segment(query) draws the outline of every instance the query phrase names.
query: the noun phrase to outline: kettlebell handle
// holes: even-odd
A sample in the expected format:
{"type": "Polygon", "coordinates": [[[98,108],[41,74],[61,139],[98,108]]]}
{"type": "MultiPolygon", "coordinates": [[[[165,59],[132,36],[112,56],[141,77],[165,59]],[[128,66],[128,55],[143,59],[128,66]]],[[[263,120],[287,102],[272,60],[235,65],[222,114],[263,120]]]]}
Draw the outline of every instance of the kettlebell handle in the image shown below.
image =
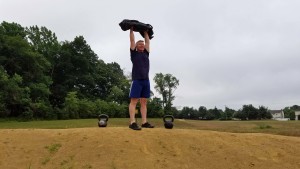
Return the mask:
{"type": "Polygon", "coordinates": [[[107,122],[109,118],[109,116],[105,114],[100,114],[98,117],[99,122],[102,118],[105,118],[107,122]]]}
{"type": "Polygon", "coordinates": [[[172,120],[170,121],[174,122],[174,117],[171,115],[166,115],[163,117],[163,121],[166,122],[166,118],[171,118],[172,120]]]}

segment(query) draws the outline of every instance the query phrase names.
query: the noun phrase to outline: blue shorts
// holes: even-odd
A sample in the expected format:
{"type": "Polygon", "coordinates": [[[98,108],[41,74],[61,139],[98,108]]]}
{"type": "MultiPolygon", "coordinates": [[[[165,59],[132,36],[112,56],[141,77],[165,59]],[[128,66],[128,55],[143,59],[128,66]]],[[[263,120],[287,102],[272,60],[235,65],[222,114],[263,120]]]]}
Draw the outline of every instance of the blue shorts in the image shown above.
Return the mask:
{"type": "Polygon", "coordinates": [[[148,80],[133,80],[131,85],[129,97],[132,98],[149,98],[150,96],[150,81],[148,80]]]}

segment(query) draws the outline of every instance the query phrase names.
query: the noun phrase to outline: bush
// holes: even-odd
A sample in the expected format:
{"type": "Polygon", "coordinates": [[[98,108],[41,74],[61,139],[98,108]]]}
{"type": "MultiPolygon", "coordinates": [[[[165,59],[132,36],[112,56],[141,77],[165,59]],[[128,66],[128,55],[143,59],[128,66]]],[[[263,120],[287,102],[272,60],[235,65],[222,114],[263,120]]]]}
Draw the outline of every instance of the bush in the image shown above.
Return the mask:
{"type": "Polygon", "coordinates": [[[5,106],[5,104],[0,103],[0,118],[4,118],[8,116],[8,112],[5,106]]]}
{"type": "Polygon", "coordinates": [[[42,101],[41,102],[33,103],[30,104],[31,109],[33,112],[33,117],[36,118],[42,118],[42,119],[46,118],[47,114],[47,113],[51,112],[49,113],[53,112],[53,110],[50,104],[48,103],[46,103],[42,101]]]}
{"type": "Polygon", "coordinates": [[[81,118],[88,118],[95,117],[95,104],[92,102],[86,99],[82,99],[84,100],[79,100],[78,102],[79,106],[78,111],[80,119],[81,118]]]}
{"type": "Polygon", "coordinates": [[[64,110],[67,114],[68,113],[70,119],[78,119],[79,117],[79,99],[77,97],[77,92],[69,92],[67,95],[65,103],[64,110]]]}
{"type": "Polygon", "coordinates": [[[30,109],[26,110],[28,111],[23,112],[21,116],[20,117],[20,121],[29,121],[33,120],[33,111],[30,109]]]}
{"type": "Polygon", "coordinates": [[[94,109],[96,115],[105,114],[109,115],[111,117],[108,113],[109,109],[109,107],[108,103],[102,100],[99,99],[94,102],[95,107],[95,111],[94,109]]]}
{"type": "Polygon", "coordinates": [[[49,110],[45,112],[45,116],[44,119],[51,120],[57,120],[58,118],[58,116],[59,112],[63,111],[56,107],[52,108],[52,106],[50,110],[49,108],[49,110]]]}
{"type": "Polygon", "coordinates": [[[69,113],[64,110],[65,109],[54,108],[54,113],[56,113],[58,121],[59,120],[64,120],[69,119],[69,113]]]}

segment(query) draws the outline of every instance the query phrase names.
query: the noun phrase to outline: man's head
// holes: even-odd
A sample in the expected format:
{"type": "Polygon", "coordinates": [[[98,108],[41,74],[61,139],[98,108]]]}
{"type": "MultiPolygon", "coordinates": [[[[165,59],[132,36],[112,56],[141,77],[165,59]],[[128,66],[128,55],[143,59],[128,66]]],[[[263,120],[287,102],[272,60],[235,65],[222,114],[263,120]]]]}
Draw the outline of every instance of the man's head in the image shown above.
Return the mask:
{"type": "Polygon", "coordinates": [[[144,41],[142,40],[140,40],[136,42],[136,47],[137,51],[141,51],[140,52],[144,51],[145,47],[144,41]]]}

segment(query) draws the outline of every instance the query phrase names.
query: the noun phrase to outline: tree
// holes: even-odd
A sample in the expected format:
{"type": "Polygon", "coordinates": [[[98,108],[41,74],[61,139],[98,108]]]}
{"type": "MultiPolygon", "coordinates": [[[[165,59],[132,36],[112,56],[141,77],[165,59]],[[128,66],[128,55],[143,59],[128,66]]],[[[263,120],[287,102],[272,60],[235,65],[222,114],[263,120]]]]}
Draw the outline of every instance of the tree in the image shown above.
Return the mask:
{"type": "Polygon", "coordinates": [[[2,66],[0,66],[0,89],[1,87],[0,94],[0,117],[7,117],[9,113],[7,108],[6,105],[7,101],[6,103],[7,91],[6,92],[5,87],[9,84],[9,80],[8,76],[2,66]]]}
{"type": "Polygon", "coordinates": [[[165,75],[161,73],[156,73],[158,74],[155,74],[154,80],[156,84],[154,88],[155,88],[157,92],[158,92],[162,95],[162,99],[164,111],[165,113],[169,111],[171,111],[172,103],[173,100],[175,99],[174,92],[179,84],[179,80],[177,78],[170,74],[167,74],[165,75]]]}
{"type": "Polygon", "coordinates": [[[1,87],[0,96],[0,102],[1,108],[0,117],[18,117],[22,115],[25,112],[30,109],[29,105],[31,101],[30,96],[29,98],[30,89],[27,87],[23,87],[22,84],[23,79],[20,75],[16,74],[11,77],[6,73],[2,66],[0,66],[0,89],[1,87]]]}
{"type": "Polygon", "coordinates": [[[119,87],[115,86],[114,85],[111,89],[111,91],[109,95],[108,96],[107,100],[111,102],[115,102],[121,104],[123,100],[123,98],[125,94],[119,87]]]}
{"type": "MultiPolygon", "coordinates": [[[[21,100],[26,100],[26,105],[25,102],[14,101],[10,99],[6,99],[6,108],[10,113],[8,114],[15,116],[19,116],[26,112],[26,115],[22,116],[28,119],[37,116],[34,111],[39,103],[44,103],[49,106],[48,102],[48,98],[50,94],[49,86],[51,85],[52,81],[50,77],[46,73],[49,69],[51,65],[45,57],[41,54],[33,49],[28,42],[26,38],[26,33],[23,27],[15,23],[11,23],[3,22],[0,26],[0,57],[1,55],[0,63],[8,79],[10,79],[9,82],[13,84],[7,88],[7,91],[15,90],[14,93],[21,92],[17,95],[21,96],[21,100]],[[8,89],[12,87],[16,87],[13,89],[8,89]]],[[[7,92],[8,95],[11,92],[7,92]]]]}
{"type": "Polygon", "coordinates": [[[180,110],[180,114],[179,118],[189,119],[189,116],[191,112],[191,108],[187,107],[183,107],[181,111],[180,110]]]}
{"type": "MultiPolygon", "coordinates": [[[[174,118],[178,118],[180,113],[180,112],[176,107],[172,107],[171,110],[172,114],[170,114],[174,116],[174,118]]],[[[161,108],[161,116],[159,116],[160,118],[163,114],[163,110],[161,108]]]]}
{"type": "Polygon", "coordinates": [[[78,99],[79,113],[79,118],[90,118],[94,117],[93,118],[97,117],[96,113],[95,112],[95,108],[96,110],[94,102],[87,99],[80,99],[79,101],[78,99]]]}
{"type": "Polygon", "coordinates": [[[113,62],[107,64],[106,81],[107,81],[105,85],[108,90],[108,95],[105,97],[108,98],[108,101],[114,101],[120,103],[120,104],[125,103],[129,103],[128,95],[130,90],[130,82],[124,74],[124,73],[119,64],[115,62],[113,62]],[[114,96],[118,95],[118,97],[115,97],[114,100],[110,100],[112,99],[111,94],[113,93],[116,95],[114,96]]]}
{"type": "Polygon", "coordinates": [[[270,112],[267,108],[263,106],[259,106],[259,108],[258,109],[251,104],[247,105],[243,105],[243,108],[241,109],[237,112],[234,115],[235,118],[239,118],[243,120],[247,120],[245,119],[252,120],[269,119],[272,117],[270,112]]]}
{"type": "Polygon", "coordinates": [[[124,102],[128,102],[128,98],[126,95],[129,91],[130,86],[129,81],[124,75],[123,70],[121,69],[119,64],[115,62],[107,64],[97,56],[87,43],[82,36],[80,36],[75,38],[72,42],[64,42],[61,47],[58,60],[54,71],[53,80],[54,81],[52,89],[53,96],[52,101],[53,104],[58,106],[62,105],[66,96],[67,92],[77,91],[78,98],[86,98],[92,100],[100,99],[105,100],[110,102],[114,101],[120,104],[124,102]]]}
{"type": "Polygon", "coordinates": [[[161,100],[160,98],[154,97],[155,98],[150,98],[147,104],[147,116],[152,118],[157,117],[162,117],[163,115],[163,111],[162,107],[161,100]]]}
{"type": "Polygon", "coordinates": [[[233,114],[233,117],[239,119],[243,120],[247,120],[247,114],[242,112],[243,111],[239,110],[233,114]]]}
{"type": "Polygon", "coordinates": [[[198,110],[199,114],[199,118],[201,119],[205,119],[207,112],[207,110],[205,106],[200,106],[198,110]]]}
{"type": "Polygon", "coordinates": [[[78,119],[79,117],[79,108],[80,110],[79,103],[79,99],[77,97],[77,92],[69,92],[67,95],[65,103],[65,108],[64,106],[65,112],[69,115],[65,116],[68,118],[75,119],[73,118],[78,119]]]}
{"type": "Polygon", "coordinates": [[[243,107],[241,111],[241,113],[245,114],[245,115],[248,120],[252,120],[257,119],[258,115],[258,109],[256,108],[251,104],[247,105],[243,105],[243,107]]]}
{"type": "Polygon", "coordinates": [[[30,27],[25,29],[26,34],[26,38],[28,42],[33,49],[34,51],[38,52],[44,56],[49,61],[51,65],[51,69],[48,69],[47,75],[51,77],[53,76],[53,72],[58,61],[60,48],[61,48],[61,44],[59,43],[55,34],[50,30],[45,27],[32,26],[30,27]]]}
{"type": "Polygon", "coordinates": [[[24,28],[19,24],[15,23],[10,23],[3,21],[0,26],[0,35],[13,36],[17,36],[22,38],[23,40],[26,36],[26,33],[24,28]]]}
{"type": "Polygon", "coordinates": [[[300,106],[298,105],[294,105],[290,107],[292,108],[290,109],[295,110],[300,110],[300,106]]]}
{"type": "Polygon", "coordinates": [[[98,64],[102,64],[102,62],[105,67],[105,63],[98,60],[96,55],[91,49],[82,36],[74,38],[73,42],[64,42],[61,47],[59,51],[59,56],[55,61],[55,67],[52,78],[53,80],[53,84],[51,87],[52,96],[51,97],[51,102],[53,106],[62,107],[63,104],[68,92],[76,91],[78,98],[85,98],[92,99],[99,98],[99,92],[94,92],[97,90],[97,86],[96,82],[97,78],[97,72],[98,64]]]}
{"type": "Polygon", "coordinates": [[[269,110],[267,110],[269,109],[263,106],[259,106],[258,110],[258,114],[257,119],[261,120],[262,119],[271,119],[272,117],[272,116],[269,110]]]}
{"type": "Polygon", "coordinates": [[[290,118],[291,120],[295,120],[295,110],[292,108],[296,108],[292,106],[293,107],[286,107],[283,109],[284,117],[286,118],[290,118]]]}
{"type": "Polygon", "coordinates": [[[215,116],[212,111],[214,109],[209,109],[205,115],[204,119],[207,120],[211,120],[215,119],[215,116]]]}
{"type": "Polygon", "coordinates": [[[233,115],[235,112],[235,110],[231,109],[226,106],[225,109],[224,113],[221,114],[221,116],[220,120],[231,120],[233,116],[233,115]]]}
{"type": "MultiPolygon", "coordinates": [[[[16,23],[1,22],[0,27],[0,98],[0,117],[20,117],[29,120],[34,118],[39,119],[57,119],[84,118],[95,117],[99,111],[107,112],[112,117],[126,117],[128,114],[128,106],[129,100],[127,95],[130,89],[130,81],[125,75],[119,64],[115,62],[107,64],[96,55],[82,36],[75,37],[73,41],[58,42],[55,33],[45,27],[32,26],[28,28],[24,28],[20,25],[16,23]],[[104,106],[98,109],[97,105],[104,106]]],[[[161,107],[153,100],[153,116],[161,116],[161,107]]],[[[175,99],[169,94],[166,96],[171,96],[169,100],[175,99]]],[[[172,102],[168,102],[169,108],[172,102]]]]}
{"type": "Polygon", "coordinates": [[[179,118],[190,119],[199,119],[199,114],[197,110],[192,107],[183,107],[183,108],[180,112],[178,116],[179,118]]]}
{"type": "Polygon", "coordinates": [[[214,109],[211,109],[207,111],[213,115],[210,117],[213,117],[213,119],[220,119],[221,117],[222,112],[223,114],[222,110],[218,109],[217,108],[216,106],[214,109]]]}

